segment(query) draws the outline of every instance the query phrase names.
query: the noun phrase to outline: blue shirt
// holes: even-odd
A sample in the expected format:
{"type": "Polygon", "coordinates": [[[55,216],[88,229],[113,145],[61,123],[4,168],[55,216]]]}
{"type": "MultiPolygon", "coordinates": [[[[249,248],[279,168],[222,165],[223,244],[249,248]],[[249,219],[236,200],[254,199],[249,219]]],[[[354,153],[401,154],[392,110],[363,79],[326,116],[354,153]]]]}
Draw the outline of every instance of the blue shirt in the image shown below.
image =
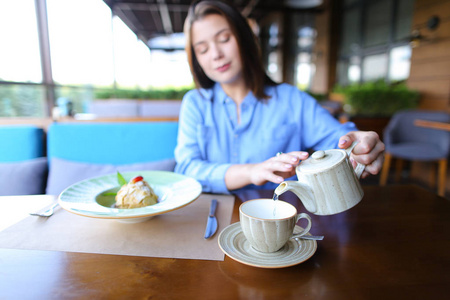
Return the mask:
{"type": "MultiPolygon", "coordinates": [[[[315,150],[336,148],[340,137],[350,131],[357,130],[353,123],[341,124],[323,108],[319,105],[315,99],[293,86],[286,84],[266,87],[265,92],[272,97],[267,100],[260,101],[250,91],[241,104],[241,121],[237,123],[237,110],[236,103],[226,94],[217,82],[212,89],[198,89],[190,91],[184,96],[180,113],[178,139],[175,151],[176,166],[175,171],[197,179],[202,184],[203,192],[222,193],[230,193],[225,184],[225,174],[228,168],[233,164],[259,163],[275,156],[277,152],[286,152],[314,149],[315,150]]],[[[274,189],[277,185],[272,182],[259,187],[251,185],[245,188],[257,188],[274,189]]]]}

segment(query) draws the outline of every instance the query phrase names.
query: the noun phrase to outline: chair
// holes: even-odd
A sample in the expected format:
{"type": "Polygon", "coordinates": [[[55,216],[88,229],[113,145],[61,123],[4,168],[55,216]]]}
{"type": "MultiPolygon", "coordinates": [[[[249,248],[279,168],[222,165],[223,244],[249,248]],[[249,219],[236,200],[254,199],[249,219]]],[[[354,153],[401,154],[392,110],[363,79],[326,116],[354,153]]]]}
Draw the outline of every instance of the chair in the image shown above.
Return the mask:
{"type": "MultiPolygon", "coordinates": [[[[422,120],[449,123],[450,119],[450,114],[444,112],[413,110],[397,112],[391,119],[384,131],[384,142],[386,146],[385,159],[380,178],[380,185],[383,186],[386,184],[392,158],[397,158],[397,165],[396,180],[399,179],[401,170],[403,166],[403,160],[416,161],[438,162],[439,167],[438,176],[438,194],[444,197],[448,158],[450,153],[450,132],[438,129],[420,127],[413,124],[417,120],[422,120]]],[[[433,180],[435,175],[432,175],[433,180]]]]}

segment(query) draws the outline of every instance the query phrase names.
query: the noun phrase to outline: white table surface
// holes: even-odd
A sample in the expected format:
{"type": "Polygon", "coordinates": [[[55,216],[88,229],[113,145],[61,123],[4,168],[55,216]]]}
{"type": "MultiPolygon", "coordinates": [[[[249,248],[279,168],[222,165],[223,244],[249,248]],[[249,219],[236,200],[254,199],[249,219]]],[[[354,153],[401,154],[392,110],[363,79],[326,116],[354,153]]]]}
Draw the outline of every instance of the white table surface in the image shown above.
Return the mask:
{"type": "Polygon", "coordinates": [[[26,195],[22,196],[0,196],[0,231],[24,219],[28,216],[30,212],[36,211],[44,208],[50,205],[57,200],[57,196],[51,195],[26,195]]]}

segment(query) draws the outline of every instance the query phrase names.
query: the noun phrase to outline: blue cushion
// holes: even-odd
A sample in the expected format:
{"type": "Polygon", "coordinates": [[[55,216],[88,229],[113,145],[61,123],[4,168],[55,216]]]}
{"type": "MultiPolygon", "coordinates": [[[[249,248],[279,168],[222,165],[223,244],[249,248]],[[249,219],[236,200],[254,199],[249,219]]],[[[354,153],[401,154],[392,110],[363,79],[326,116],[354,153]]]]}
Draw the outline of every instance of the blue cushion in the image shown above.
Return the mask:
{"type": "Polygon", "coordinates": [[[415,125],[415,120],[423,120],[447,123],[450,121],[450,113],[439,111],[413,110],[405,110],[396,113],[391,119],[384,131],[384,140],[386,147],[386,151],[398,157],[410,160],[434,160],[444,158],[450,156],[450,132],[443,130],[439,130],[431,128],[426,128],[415,125]]]}
{"type": "Polygon", "coordinates": [[[43,129],[33,126],[24,125],[22,126],[0,126],[0,139],[1,143],[0,150],[0,162],[15,162],[42,157],[44,152],[44,133],[43,129]]]}
{"type": "Polygon", "coordinates": [[[53,158],[50,164],[50,170],[46,192],[47,194],[58,195],[65,189],[71,185],[79,181],[90,178],[108,174],[112,174],[118,172],[152,170],[169,171],[173,171],[175,166],[175,159],[170,159],[154,162],[139,163],[123,165],[101,164],[83,163],[55,158],[53,158]]]}
{"type": "Polygon", "coordinates": [[[432,144],[416,143],[410,142],[408,143],[401,143],[393,145],[386,147],[387,151],[396,157],[408,160],[429,161],[433,161],[447,158],[443,156],[442,151],[439,151],[439,148],[432,144]]]}
{"type": "Polygon", "coordinates": [[[104,123],[74,124],[53,124],[49,127],[48,134],[48,156],[50,160],[54,157],[69,160],[81,162],[104,164],[127,164],[143,162],[156,161],[173,158],[177,139],[178,122],[140,122],[138,123],[104,123]]]}
{"type": "Polygon", "coordinates": [[[44,157],[17,162],[0,163],[0,196],[9,195],[23,195],[44,194],[47,177],[48,166],[47,165],[47,159],[44,157]]]}

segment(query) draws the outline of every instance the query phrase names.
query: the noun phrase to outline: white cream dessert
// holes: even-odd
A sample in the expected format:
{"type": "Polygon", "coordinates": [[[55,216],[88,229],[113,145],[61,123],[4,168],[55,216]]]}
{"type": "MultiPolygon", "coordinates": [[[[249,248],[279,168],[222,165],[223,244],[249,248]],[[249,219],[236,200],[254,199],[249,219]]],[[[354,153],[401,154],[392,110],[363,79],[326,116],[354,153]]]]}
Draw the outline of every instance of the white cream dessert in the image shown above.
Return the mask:
{"type": "Polygon", "coordinates": [[[130,180],[128,184],[123,185],[116,195],[116,207],[119,208],[126,209],[143,207],[156,204],[158,201],[158,197],[148,183],[144,180],[142,176],[138,176],[130,180]]]}

